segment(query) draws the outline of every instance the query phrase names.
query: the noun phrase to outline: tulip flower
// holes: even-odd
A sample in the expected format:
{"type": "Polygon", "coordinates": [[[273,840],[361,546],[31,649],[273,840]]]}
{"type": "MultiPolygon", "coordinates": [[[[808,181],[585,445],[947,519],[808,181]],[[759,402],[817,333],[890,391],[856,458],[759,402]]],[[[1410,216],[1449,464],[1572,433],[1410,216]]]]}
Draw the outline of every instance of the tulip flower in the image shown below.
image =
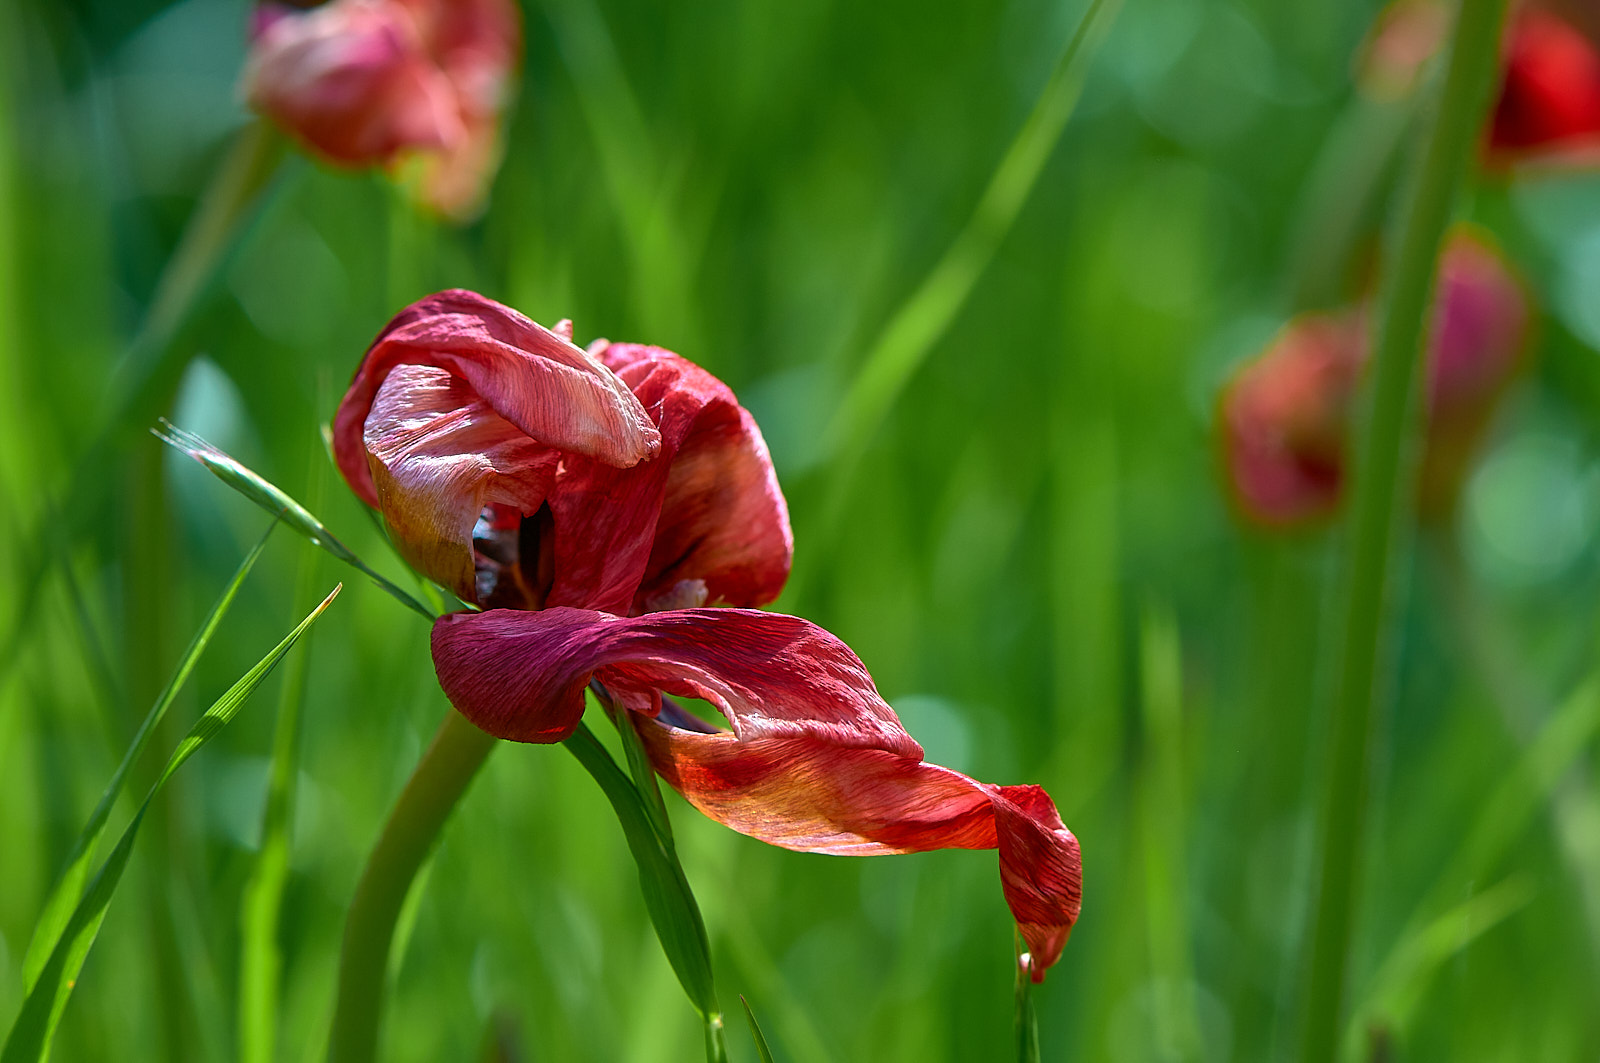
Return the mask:
{"type": "Polygon", "coordinates": [[[747,609],[773,600],[787,578],[793,548],[787,510],[758,427],[724,384],[686,360],[662,348],[597,341],[587,351],[572,345],[570,322],[547,331],[511,309],[470,292],[449,290],[423,300],[395,317],[369,349],[335,418],[334,446],[339,467],[355,492],[382,512],[398,548],[417,569],[486,611],[453,613],[436,621],[432,648],[440,684],[458,711],[491,736],[548,744],[571,736],[583,715],[585,686],[596,680],[638,733],[658,773],[705,814],[745,834],[788,848],[854,856],[949,848],[998,848],[1003,889],[1030,949],[1029,974],[1037,981],[1058,957],[1078,912],[1082,888],[1078,846],[1042,788],[991,786],[926,762],[853,653],[832,635],[801,619],[747,609]],[[662,695],[705,698],[726,715],[728,730],[694,718],[662,695]]]}
{"type": "MultiPolygon", "coordinates": [[[[1260,357],[1242,368],[1222,394],[1219,417],[1223,462],[1236,506],[1247,520],[1272,529],[1313,525],[1334,515],[1341,499],[1348,458],[1347,436],[1356,388],[1368,357],[1364,313],[1306,314],[1292,321],[1260,357]]],[[[1500,397],[1521,364],[1530,336],[1531,312],[1526,291],[1493,245],[1464,225],[1451,233],[1441,257],[1428,359],[1428,392],[1424,454],[1417,501],[1425,518],[1448,513],[1472,455],[1500,397]]]]}
{"type": "MultiPolygon", "coordinates": [[[[1489,165],[1499,167],[1528,162],[1563,165],[1592,164],[1600,159],[1600,45],[1593,34],[1600,28],[1600,17],[1590,11],[1585,25],[1578,22],[1581,8],[1568,13],[1547,2],[1522,4],[1512,15],[1505,34],[1502,83],[1485,137],[1484,156],[1489,165]]],[[[1441,0],[1398,0],[1381,13],[1358,60],[1358,83],[1369,96],[1394,99],[1411,93],[1424,66],[1441,47],[1449,27],[1449,9],[1441,0]]]]}
{"type": "Polygon", "coordinates": [[[520,18],[513,0],[331,0],[308,10],[268,2],[257,8],[252,43],[243,81],[249,106],[276,123],[314,154],[333,164],[351,168],[394,167],[416,159],[420,201],[449,216],[466,217],[475,210],[499,157],[499,116],[520,49],[520,18]]]}
{"type": "Polygon", "coordinates": [[[1239,511],[1255,522],[1270,527],[1285,528],[1317,523],[1335,513],[1344,484],[1349,412],[1365,358],[1364,324],[1359,315],[1311,314],[1292,320],[1259,358],[1242,368],[1224,392],[1220,408],[1220,431],[1228,482],[1239,511]]]}

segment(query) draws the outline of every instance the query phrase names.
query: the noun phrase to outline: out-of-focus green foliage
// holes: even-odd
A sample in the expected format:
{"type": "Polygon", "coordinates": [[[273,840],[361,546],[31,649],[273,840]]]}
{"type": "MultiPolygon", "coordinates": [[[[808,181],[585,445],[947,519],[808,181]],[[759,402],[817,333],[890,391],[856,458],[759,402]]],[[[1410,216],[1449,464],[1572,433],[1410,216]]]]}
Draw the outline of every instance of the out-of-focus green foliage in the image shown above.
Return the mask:
{"type": "MultiPolygon", "coordinates": [[[[488,214],[461,231],[415,217],[379,177],[341,175],[294,157],[176,342],[187,370],[162,411],[301,497],[320,431],[367,342],[403,303],[442,286],[474,287],[547,323],[571,316],[578,339],[642,340],[680,350],[729,382],[763,425],[796,521],[796,590],[779,602],[849,641],[931,758],[992,782],[1045,784],[1084,846],[1085,907],[1062,961],[1034,992],[1043,1060],[1264,1060],[1292,1048],[1305,926],[1333,533],[1273,541],[1240,527],[1219,492],[1211,425],[1218,385],[1286,316],[1304,187],[1351,100],[1350,61],[1378,5],[1254,0],[1127,0],[1088,69],[1079,107],[969,297],[857,451],[829,454],[826,434],[869,348],[963,230],[1085,11],[1081,0],[660,5],[619,0],[556,0],[525,6],[528,53],[488,214]]],[[[23,1002],[22,957],[47,892],[164,675],[260,527],[260,512],[148,436],[94,470],[101,500],[78,511],[45,509],[115,404],[106,383],[213,168],[246,118],[235,92],[248,7],[240,0],[12,0],[0,16],[0,600],[49,562],[44,591],[0,683],[0,1024],[23,1002]]],[[[1600,824],[1591,687],[1600,583],[1600,178],[1579,175],[1475,177],[1467,206],[1527,274],[1543,312],[1538,357],[1503,406],[1453,526],[1422,535],[1406,584],[1377,768],[1355,956],[1356,1052],[1388,1044],[1397,1059],[1570,1060],[1600,1053],[1600,824]]],[[[631,859],[602,793],[561,750],[515,746],[494,756],[445,833],[396,966],[384,1044],[397,1062],[469,1057],[610,1061],[694,1059],[702,1035],[651,930],[631,859]]],[[[778,1060],[972,1061],[1005,1058],[1012,1044],[1012,932],[990,853],[850,860],[784,853],[716,827],[668,794],[677,849],[705,916],[723,1008],[749,994],[778,1060]]],[[[57,1059],[228,1058],[237,1040],[240,905],[256,861],[274,743],[270,712],[245,713],[164,790],[57,1034],[57,1059]]],[[[326,1041],[343,913],[381,821],[446,706],[429,663],[426,626],[374,586],[354,580],[314,636],[279,931],[278,1059],[313,1059],[326,1041]]],[[[304,542],[277,535],[157,738],[166,749],[286,626],[304,542]]],[[[318,516],[402,587],[410,580],[335,476],[318,516]]],[[[143,762],[130,781],[143,793],[161,766],[143,762]]]]}

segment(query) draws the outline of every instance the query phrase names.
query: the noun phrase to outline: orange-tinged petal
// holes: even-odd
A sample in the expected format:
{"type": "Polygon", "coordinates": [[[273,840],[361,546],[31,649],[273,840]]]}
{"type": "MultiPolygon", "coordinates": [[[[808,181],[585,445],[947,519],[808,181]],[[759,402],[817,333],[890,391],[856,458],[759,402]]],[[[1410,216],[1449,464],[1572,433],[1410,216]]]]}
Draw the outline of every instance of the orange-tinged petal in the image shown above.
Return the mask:
{"type": "Polygon", "coordinates": [[[1057,959],[1081,907],[1081,863],[1077,843],[1040,787],[995,787],[922,760],[922,751],[877,692],[860,659],[826,631],[798,618],[743,609],[687,609],[623,618],[586,610],[553,608],[536,612],[500,610],[443,617],[433,628],[433,655],[441,685],[457,709],[490,734],[519,741],[552,742],[571,734],[583,712],[583,688],[594,678],[636,715],[636,725],[658,772],[701,811],[743,833],[786,848],[843,855],[875,855],[952,848],[998,848],[1003,891],[1030,949],[1035,980],[1057,959]],[[731,730],[713,728],[662,702],[662,693],[705,699],[722,711],[731,730]]]}

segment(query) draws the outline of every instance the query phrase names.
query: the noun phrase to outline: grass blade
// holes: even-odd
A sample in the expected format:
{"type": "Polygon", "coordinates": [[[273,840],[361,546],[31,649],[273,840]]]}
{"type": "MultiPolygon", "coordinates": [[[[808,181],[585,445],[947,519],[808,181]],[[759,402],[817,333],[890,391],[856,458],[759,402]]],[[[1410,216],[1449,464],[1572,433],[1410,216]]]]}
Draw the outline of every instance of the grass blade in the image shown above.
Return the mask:
{"type": "Polygon", "coordinates": [[[140,807],[74,911],[28,996],[0,1054],[0,1063],[37,1063],[47,1058],[53,1034],[130,857],[139,828],[155,797],[178,769],[231,720],[277,664],[341,591],[340,584],[287,636],[219,698],[193,726],[174,751],[140,807]]]}
{"type": "Polygon", "coordinates": [[[877,427],[893,402],[958,314],[1020,212],[1076,106],[1089,63],[1110,26],[1118,0],[1092,0],[1029,115],[994,172],[971,217],[933,269],[889,321],[869,351],[824,436],[824,451],[830,456],[857,454],[877,427]]]}
{"type": "Polygon", "coordinates": [[[726,1058],[721,1045],[721,1018],[716,999],[708,937],[700,910],[670,841],[655,827],[645,798],[585,724],[580,724],[576,732],[563,743],[600,786],[619,819],[638,869],[647,910],[669,961],[691,1002],[706,1022],[708,1060],[726,1058]]]}
{"type": "Polygon", "coordinates": [[[761,1063],[774,1063],[774,1057],[758,1022],[746,997],[741,994],[740,999],[761,1063]]]}
{"type": "Polygon", "coordinates": [[[411,595],[372,569],[329,531],[321,521],[279,487],[197,435],[177,427],[163,419],[161,428],[151,430],[157,437],[200,463],[226,484],[281,520],[288,527],[341,561],[360,571],[399,602],[432,622],[438,614],[411,595]]]}
{"type": "Polygon", "coordinates": [[[277,522],[273,523],[240,565],[189,644],[167,684],[146,715],[102,795],[69,852],[65,867],[48,897],[23,960],[24,989],[31,992],[60,939],[82,894],[90,860],[114,805],[123,790],[130,770],[145,750],[158,725],[184,685],[263,550],[277,522]]]}

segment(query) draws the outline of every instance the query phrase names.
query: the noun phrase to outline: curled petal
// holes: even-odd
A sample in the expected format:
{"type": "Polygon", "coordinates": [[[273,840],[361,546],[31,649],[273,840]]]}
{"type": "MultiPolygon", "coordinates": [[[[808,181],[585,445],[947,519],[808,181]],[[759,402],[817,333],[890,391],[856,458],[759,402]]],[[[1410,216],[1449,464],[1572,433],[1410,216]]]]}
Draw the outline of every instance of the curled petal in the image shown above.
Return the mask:
{"type": "Polygon", "coordinates": [[[606,561],[617,574],[605,592],[594,591],[603,582],[597,575],[580,580],[576,557],[558,557],[558,571],[572,577],[564,587],[559,580],[551,604],[583,604],[618,612],[644,612],[684,603],[692,587],[704,594],[697,604],[760,605],[775,599],[787,578],[792,557],[792,536],[786,506],[764,441],[753,419],[723,382],[684,358],[658,347],[599,342],[590,349],[631,388],[661,431],[663,446],[657,480],[616,474],[591,463],[572,466],[570,481],[587,481],[583,493],[563,491],[564,512],[557,511],[557,523],[574,529],[569,541],[620,541],[613,533],[639,520],[637,514],[660,512],[653,525],[606,561]],[[612,505],[590,504],[612,498],[612,505]]]}
{"type": "Polygon", "coordinates": [[[657,454],[661,437],[636,398],[613,373],[568,340],[540,326],[510,308],[470,291],[448,290],[418,301],[395,317],[370,346],[334,419],[334,451],[340,469],[352,489],[369,504],[378,505],[377,493],[369,473],[362,432],[380,386],[393,369],[402,365],[433,366],[447,371],[465,383],[486,408],[536,442],[611,466],[629,467],[657,454]]]}
{"type": "Polygon", "coordinates": [[[512,740],[550,742],[569,735],[582,714],[584,686],[596,678],[630,710],[657,771],[701,811],[743,833],[791,849],[846,855],[869,855],[957,848],[998,848],[1003,890],[1033,955],[1035,980],[1057,959],[1081,907],[1081,868],[1078,846],[1042,788],[991,786],[922,760],[921,749],[878,695],[869,674],[850,649],[822,629],[794,617],[738,609],[669,611],[628,619],[585,610],[554,608],[536,612],[501,610],[440,618],[433,631],[433,653],[440,682],[455,707],[489,733],[512,740]],[[705,699],[726,717],[730,730],[715,729],[676,710],[662,712],[662,693],[705,699]]]}
{"type": "Polygon", "coordinates": [[[473,529],[485,508],[498,503],[534,514],[550,491],[560,459],[559,452],[537,443],[490,409],[464,381],[439,368],[403,364],[393,370],[379,389],[364,426],[363,441],[380,507],[399,551],[412,566],[468,602],[478,600],[472,545],[473,529]]]}

